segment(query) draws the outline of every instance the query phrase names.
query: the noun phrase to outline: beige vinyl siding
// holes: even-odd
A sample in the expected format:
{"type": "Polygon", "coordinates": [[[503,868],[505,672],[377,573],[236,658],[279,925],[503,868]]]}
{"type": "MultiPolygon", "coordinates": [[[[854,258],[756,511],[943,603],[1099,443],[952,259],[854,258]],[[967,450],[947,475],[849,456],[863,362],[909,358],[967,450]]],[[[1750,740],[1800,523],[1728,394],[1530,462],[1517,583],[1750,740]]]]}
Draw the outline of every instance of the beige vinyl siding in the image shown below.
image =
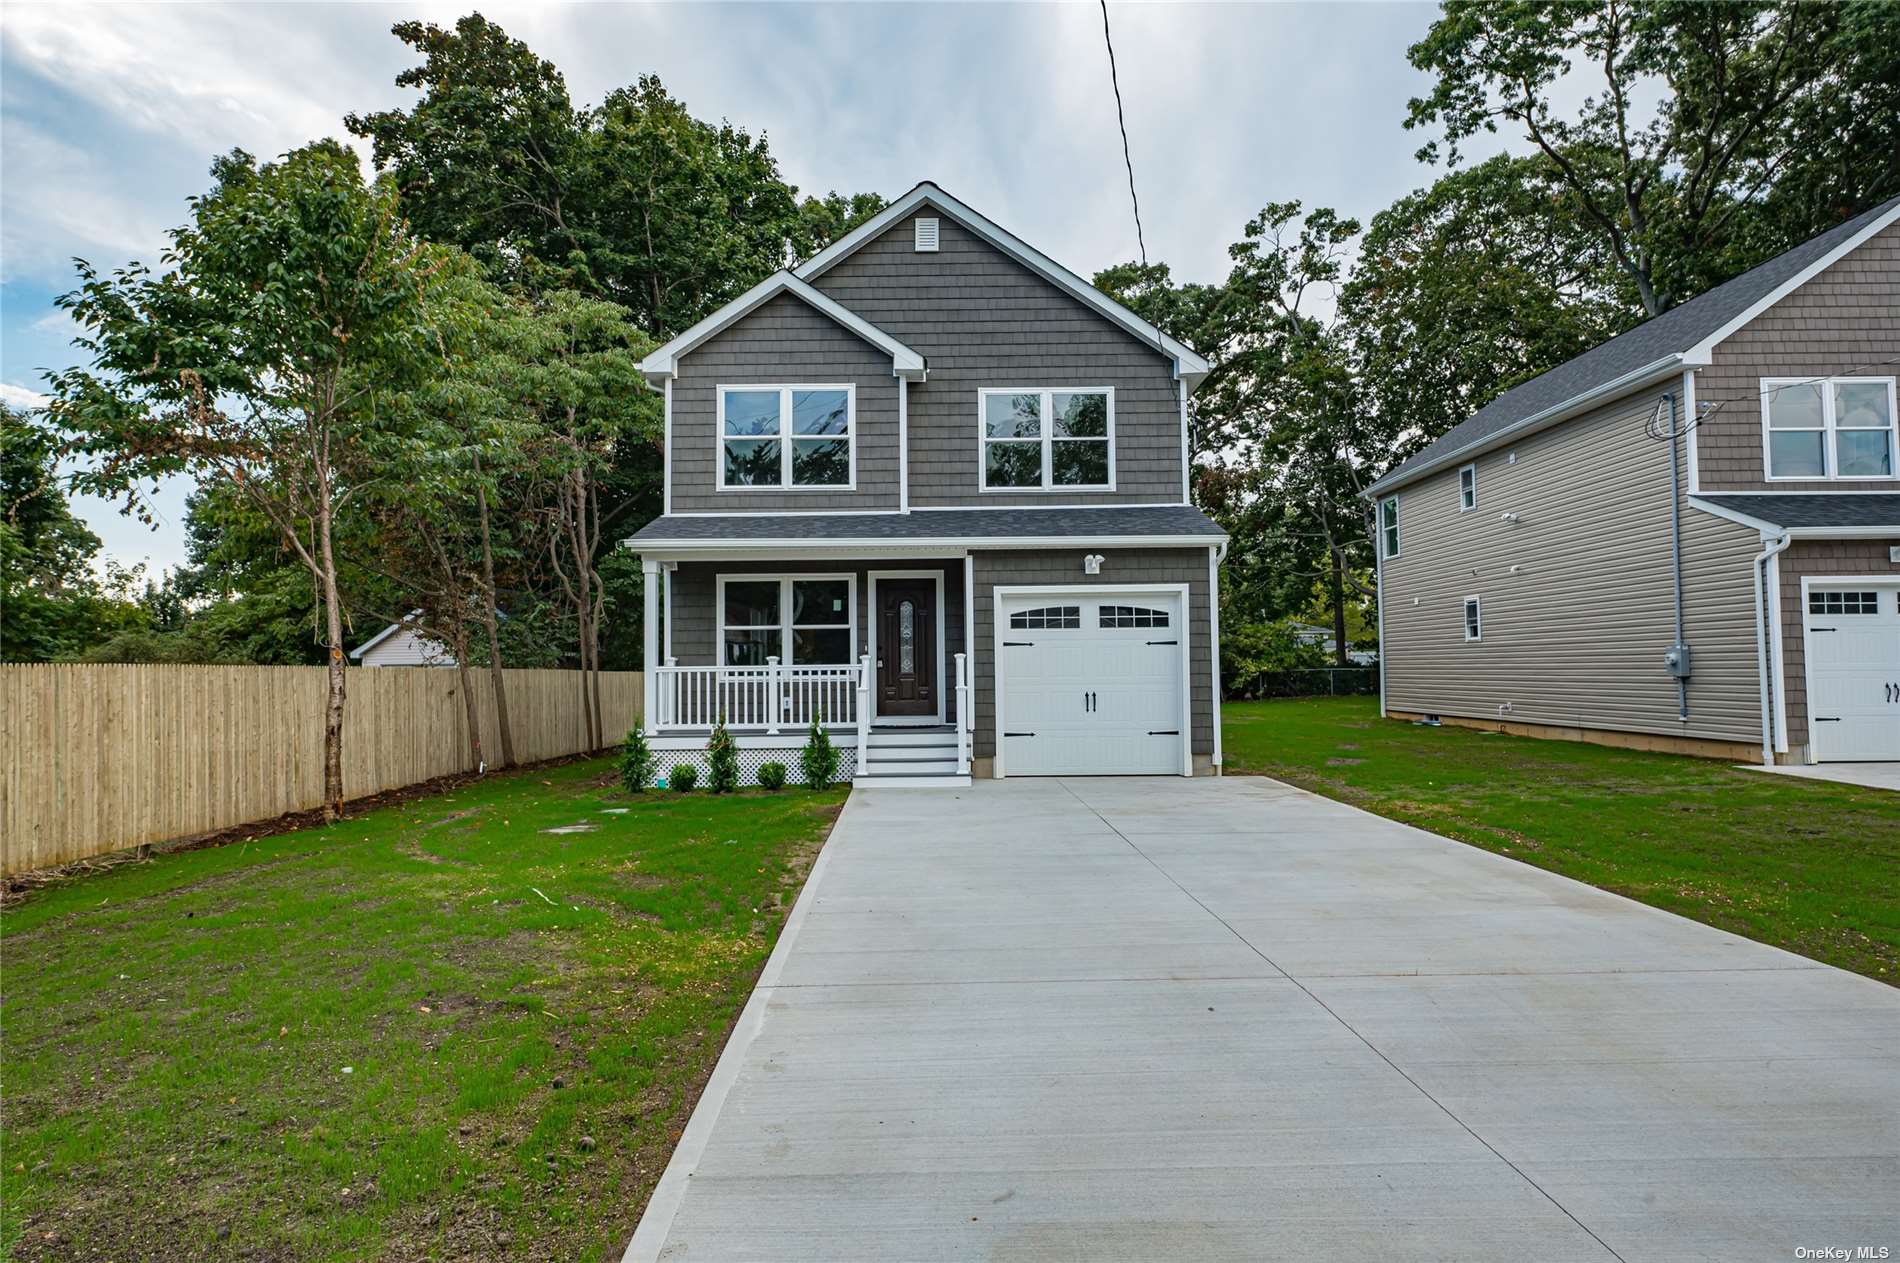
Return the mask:
{"type": "Polygon", "coordinates": [[[1765,481],[1760,390],[1763,377],[1894,376],[1900,373],[1900,260],[1900,223],[1887,227],[1716,346],[1710,365],[1697,371],[1697,405],[1720,405],[1702,422],[1697,435],[1698,478],[1703,491],[1900,490],[1894,480],[1842,480],[1765,481]]]}
{"type": "Polygon", "coordinates": [[[1457,467],[1400,490],[1401,557],[1383,562],[1385,701],[1391,710],[1514,722],[1731,740],[1760,739],[1749,559],[1759,547],[1755,531],[1684,509],[1685,637],[1695,652],[1687,723],[1678,719],[1676,682],[1663,671],[1662,656],[1674,639],[1669,503],[1670,447],[1644,433],[1665,392],[1643,391],[1477,459],[1477,508],[1461,512],[1457,467]],[[1463,605],[1470,595],[1482,600],[1483,640],[1464,640],[1463,605]]]}
{"type": "MultiPolygon", "coordinates": [[[[1171,359],[982,240],[947,216],[940,216],[940,249],[929,254],[914,251],[914,217],[904,219],[811,282],[821,291],[928,358],[928,381],[912,385],[908,398],[911,498],[913,507],[980,506],[1046,507],[1065,504],[1180,503],[1183,498],[1180,402],[1171,359]],[[1114,491],[979,491],[978,389],[1002,387],[1105,387],[1114,388],[1114,491]]],[[[925,207],[919,215],[941,214],[925,207]]]]}
{"type": "Polygon", "coordinates": [[[1089,549],[1080,542],[1074,550],[973,552],[975,590],[973,643],[976,647],[974,753],[977,758],[990,759],[995,753],[994,594],[995,586],[1087,586],[1105,588],[1137,584],[1184,584],[1188,586],[1189,684],[1192,725],[1191,752],[1199,757],[1212,755],[1214,718],[1210,661],[1209,565],[1207,548],[1104,550],[1100,575],[1084,575],[1081,559],[1089,549]]]}
{"type": "Polygon", "coordinates": [[[1781,598],[1781,626],[1785,666],[1784,677],[1787,735],[1791,753],[1798,755],[1810,742],[1806,696],[1804,604],[1802,597],[1802,578],[1865,576],[1900,579],[1900,565],[1890,560],[1889,549],[1900,545],[1900,533],[1893,538],[1886,540],[1803,540],[1794,542],[1778,558],[1781,598]]]}
{"type": "Polygon", "coordinates": [[[786,512],[856,510],[896,511],[900,506],[897,385],[890,357],[790,294],[780,294],[682,357],[672,389],[670,467],[673,512],[685,513],[711,511],[786,512]],[[716,390],[721,385],[855,384],[856,490],[721,489],[716,390]]]}

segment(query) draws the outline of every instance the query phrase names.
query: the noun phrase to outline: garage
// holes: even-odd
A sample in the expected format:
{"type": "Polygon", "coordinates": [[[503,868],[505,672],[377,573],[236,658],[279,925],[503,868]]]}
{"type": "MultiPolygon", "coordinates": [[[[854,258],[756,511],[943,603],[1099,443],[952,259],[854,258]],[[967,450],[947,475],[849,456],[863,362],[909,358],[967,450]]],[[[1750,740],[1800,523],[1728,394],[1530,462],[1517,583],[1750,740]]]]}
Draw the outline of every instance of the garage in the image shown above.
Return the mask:
{"type": "Polygon", "coordinates": [[[1805,593],[1805,634],[1808,706],[1812,749],[1815,761],[1900,760],[1900,583],[1850,579],[1811,581],[1805,593]]]}
{"type": "Polygon", "coordinates": [[[1190,774],[1187,593],[1185,586],[1151,585],[1127,588],[996,589],[997,774],[1001,776],[1190,774]]]}

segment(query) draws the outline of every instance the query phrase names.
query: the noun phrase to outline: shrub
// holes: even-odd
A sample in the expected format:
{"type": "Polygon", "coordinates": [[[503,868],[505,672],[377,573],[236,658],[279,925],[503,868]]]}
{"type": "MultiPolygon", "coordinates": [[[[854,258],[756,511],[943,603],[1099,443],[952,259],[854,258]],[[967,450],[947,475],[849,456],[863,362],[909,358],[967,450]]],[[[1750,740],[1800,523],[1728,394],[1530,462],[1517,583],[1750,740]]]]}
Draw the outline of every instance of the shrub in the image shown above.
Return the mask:
{"type": "Polygon", "coordinates": [[[729,793],[737,788],[739,774],[737,748],[731,735],[724,724],[722,715],[712,733],[708,743],[709,779],[708,789],[715,794],[729,793]]]}
{"type": "Polygon", "coordinates": [[[645,739],[641,724],[637,719],[622,747],[618,767],[619,780],[622,787],[633,794],[643,792],[651,783],[655,769],[655,758],[645,739]]]}
{"type": "Polygon", "coordinates": [[[801,764],[806,784],[815,791],[827,788],[837,780],[840,754],[815,716],[809,728],[806,742],[801,751],[801,764]]]}
{"type": "Polygon", "coordinates": [[[696,766],[690,764],[679,764],[674,767],[670,775],[669,782],[670,788],[677,792],[690,792],[696,784],[698,778],[696,766]]]}
{"type": "Polygon", "coordinates": [[[787,778],[787,769],[784,763],[774,762],[763,763],[758,770],[758,781],[761,787],[769,791],[777,791],[785,785],[787,778]]]}

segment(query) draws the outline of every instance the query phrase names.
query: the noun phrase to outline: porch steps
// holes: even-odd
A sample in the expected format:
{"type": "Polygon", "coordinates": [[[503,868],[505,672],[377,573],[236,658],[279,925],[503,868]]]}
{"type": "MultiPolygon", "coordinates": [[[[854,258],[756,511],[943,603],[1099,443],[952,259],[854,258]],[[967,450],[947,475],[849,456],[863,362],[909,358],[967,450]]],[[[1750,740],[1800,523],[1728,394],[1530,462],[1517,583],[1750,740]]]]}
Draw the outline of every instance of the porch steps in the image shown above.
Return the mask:
{"type": "Polygon", "coordinates": [[[948,725],[923,728],[875,728],[871,730],[864,773],[854,778],[854,785],[887,787],[956,786],[969,784],[969,778],[957,771],[957,732],[948,725]]]}

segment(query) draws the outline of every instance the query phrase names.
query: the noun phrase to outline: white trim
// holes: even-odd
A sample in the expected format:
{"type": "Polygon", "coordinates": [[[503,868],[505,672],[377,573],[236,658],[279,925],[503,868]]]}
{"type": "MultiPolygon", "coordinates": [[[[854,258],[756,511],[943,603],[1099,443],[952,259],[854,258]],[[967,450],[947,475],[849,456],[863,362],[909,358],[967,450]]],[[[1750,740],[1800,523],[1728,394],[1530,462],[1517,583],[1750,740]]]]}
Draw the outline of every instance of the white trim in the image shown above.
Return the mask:
{"type": "Polygon", "coordinates": [[[419,608],[410,611],[400,620],[390,624],[353,650],[349,651],[349,657],[359,658],[389,637],[414,625],[422,614],[423,610],[419,608]]]}
{"type": "Polygon", "coordinates": [[[1387,646],[1384,619],[1386,603],[1383,584],[1383,557],[1381,548],[1375,547],[1375,597],[1377,604],[1377,623],[1379,639],[1379,653],[1378,657],[1380,718],[1387,718],[1386,669],[1387,646]]]}
{"type": "Polygon", "coordinates": [[[1789,751],[1785,674],[1785,652],[1782,603],[1781,550],[1777,550],[1768,560],[1767,567],[1769,626],[1769,638],[1774,696],[1775,722],[1775,749],[1778,754],[1789,751]]]}
{"type": "Polygon", "coordinates": [[[642,729],[644,735],[651,736],[657,731],[652,700],[659,696],[656,686],[657,670],[661,665],[660,595],[656,585],[663,566],[657,559],[642,557],[642,729]]]}
{"type": "MultiPolygon", "coordinates": [[[[1759,531],[1763,538],[1786,536],[1793,539],[1854,540],[1875,539],[1890,539],[1900,534],[1900,524],[1865,526],[1816,526],[1788,527],[1709,502],[1702,498],[1691,496],[1688,503],[1693,508],[1759,531]]],[[[1726,495],[1730,493],[1710,492],[1709,495],[1726,495]]]]}
{"type": "Polygon", "coordinates": [[[1688,360],[1683,355],[1669,355],[1553,406],[1420,464],[1387,474],[1372,484],[1362,493],[1369,498],[1380,498],[1454,462],[1460,463],[1522,437],[1529,432],[1548,427],[1663,378],[1675,375],[1688,360]]]}
{"type": "Polygon", "coordinates": [[[857,576],[852,572],[782,572],[766,573],[720,572],[715,577],[715,604],[713,612],[713,665],[721,669],[734,665],[724,662],[724,632],[733,628],[725,623],[725,588],[732,582],[780,582],[778,628],[781,639],[779,659],[781,666],[849,666],[855,661],[858,643],[857,576]],[[851,656],[845,663],[798,663],[792,657],[795,627],[836,629],[837,624],[794,624],[792,583],[802,581],[843,582],[847,589],[847,626],[851,656]]]}
{"type": "Polygon", "coordinates": [[[1692,494],[1688,499],[1690,507],[1759,531],[1764,538],[1782,533],[1782,528],[1778,525],[1722,506],[1707,502],[1692,494]]]}
{"type": "Polygon", "coordinates": [[[676,562],[665,561],[660,563],[662,572],[662,657],[669,666],[673,664],[673,643],[674,595],[673,576],[678,567],[676,562]]]}
{"type": "Polygon", "coordinates": [[[1483,619],[1480,595],[1468,595],[1463,598],[1461,609],[1461,624],[1463,632],[1463,638],[1466,643],[1479,643],[1483,641],[1483,619]],[[1474,635],[1472,624],[1475,620],[1477,627],[1474,635]]]}
{"type": "Polygon", "coordinates": [[[1206,360],[1033,247],[1025,243],[930,182],[923,182],[795,269],[796,276],[810,282],[927,203],[1036,273],[1175,360],[1175,374],[1192,388],[1210,371],[1206,360]]]}
{"type": "Polygon", "coordinates": [[[964,612],[962,639],[967,657],[966,665],[969,683],[968,714],[960,707],[956,719],[958,726],[969,733],[969,752],[973,762],[976,731],[974,720],[978,694],[979,666],[974,618],[975,596],[974,563],[973,554],[966,552],[963,556],[964,573],[963,586],[964,612]]]}
{"type": "Polygon", "coordinates": [[[1764,766],[1773,766],[1775,749],[1770,736],[1777,723],[1776,709],[1771,705],[1771,693],[1775,691],[1777,678],[1772,666],[1772,638],[1766,626],[1769,617],[1767,564],[1780,552],[1790,546],[1791,541],[1784,535],[1763,538],[1764,549],[1751,559],[1751,585],[1753,589],[1753,613],[1757,660],[1756,669],[1759,700],[1760,744],[1764,766]]]}
{"type": "Polygon", "coordinates": [[[1389,560],[1401,557],[1403,538],[1401,497],[1396,493],[1382,497],[1377,503],[1378,553],[1389,560]],[[1385,518],[1385,507],[1388,503],[1392,506],[1392,520],[1388,528],[1385,518]],[[1388,552],[1388,530],[1391,537],[1391,546],[1388,552]]]}
{"type": "MultiPolygon", "coordinates": [[[[1001,664],[1003,638],[1006,626],[1002,608],[1005,598],[1027,596],[1087,594],[1091,598],[1130,594],[1153,594],[1168,593],[1178,595],[1181,621],[1181,776],[1192,776],[1193,741],[1191,684],[1192,622],[1190,584],[1073,585],[1031,585],[1000,585],[992,587],[993,663],[1001,664]]],[[[1006,729],[1005,692],[999,668],[993,678],[994,747],[993,776],[999,780],[1006,777],[1003,733],[1006,729]]]]}
{"type": "Polygon", "coordinates": [[[651,379],[670,378],[678,373],[678,359],[780,293],[791,293],[828,318],[892,357],[894,376],[923,378],[926,373],[925,357],[831,299],[788,270],[773,274],[656,350],[640,362],[640,371],[651,379]]]}
{"type": "MultiPolygon", "coordinates": [[[[1834,482],[1900,482],[1900,397],[1896,397],[1896,378],[1892,376],[1842,376],[1824,377],[1763,377],[1758,380],[1764,482],[1810,484],[1834,482]],[[1837,470],[1839,425],[1836,412],[1835,387],[1844,384],[1885,384],[1887,391],[1887,436],[1890,473],[1886,475],[1841,475],[1837,470]],[[1819,475],[1774,475],[1772,468],[1771,436],[1776,432],[1770,425],[1770,393],[1795,385],[1813,385],[1819,388],[1822,405],[1821,425],[1817,428],[1783,428],[1780,433],[1817,433],[1821,435],[1824,472],[1819,475]]],[[[1852,427],[1850,432],[1869,433],[1880,432],[1871,428],[1852,427]]]]}
{"type": "Polygon", "coordinates": [[[664,515],[677,518],[700,517],[718,518],[731,517],[782,517],[802,514],[814,516],[895,516],[903,514],[1022,511],[1028,507],[1038,511],[1099,511],[1106,508],[1119,509],[1142,508],[1182,508],[1181,501],[1126,503],[1118,501],[1112,504],[1071,504],[1059,503],[1028,505],[1015,504],[925,505],[912,506],[906,510],[874,509],[772,510],[687,510],[664,515]]]}
{"type": "Polygon", "coordinates": [[[1721,488],[1704,488],[1698,494],[1706,496],[1797,496],[1807,492],[1828,497],[1859,495],[1870,495],[1893,496],[1900,493],[1894,489],[1881,489],[1816,487],[1812,488],[1789,488],[1774,490],[1727,489],[1721,488]]]}
{"type": "Polygon", "coordinates": [[[856,491],[858,419],[856,403],[856,383],[728,383],[715,385],[715,448],[713,459],[717,477],[717,490],[724,492],[752,492],[769,491],[802,493],[849,492],[856,491]],[[846,484],[798,484],[793,481],[795,441],[802,438],[807,441],[831,439],[836,435],[796,435],[793,431],[794,395],[799,392],[845,392],[847,399],[848,480],[846,484]],[[773,436],[780,445],[780,481],[775,484],[729,484],[725,482],[724,447],[727,441],[758,441],[773,436]],[[776,436],[727,435],[724,429],[726,417],[726,397],[729,392],[764,393],[777,390],[779,397],[779,429],[776,436]]]}
{"type": "Polygon", "coordinates": [[[880,579],[934,579],[936,594],[937,683],[934,691],[935,709],[931,716],[882,716],[876,712],[876,681],[871,682],[873,726],[905,726],[940,725],[946,722],[945,688],[950,676],[950,654],[946,639],[945,610],[945,575],[943,570],[913,569],[909,570],[867,570],[867,646],[874,670],[878,669],[877,627],[879,620],[877,585],[880,579]]]}
{"type": "Polygon", "coordinates": [[[1182,474],[1182,492],[1180,504],[1191,504],[1191,462],[1189,436],[1187,385],[1185,381],[1179,381],[1178,385],[1180,426],[1180,443],[1182,474]]]}
{"type": "MultiPolygon", "coordinates": [[[[734,732],[730,734],[737,748],[743,750],[799,750],[804,745],[806,729],[802,727],[784,729],[778,733],[754,732],[734,732]]],[[[710,730],[694,729],[682,731],[670,729],[650,738],[650,747],[657,752],[699,753],[705,751],[710,730]]],[[[856,723],[823,725],[835,746],[854,750],[857,743],[856,723]]]]}
{"type": "Polygon", "coordinates": [[[923,552],[954,549],[1011,550],[1053,548],[1156,548],[1199,549],[1223,541],[1228,537],[1201,535],[1107,535],[1065,536],[961,536],[908,538],[887,540],[843,539],[705,540],[629,539],[622,543],[643,555],[662,553],[684,557],[716,556],[722,553],[755,554],[819,552],[847,556],[917,555],[923,552]]]}
{"type": "Polygon", "coordinates": [[[672,478],[673,434],[672,379],[669,375],[663,383],[664,414],[663,439],[663,515],[669,515],[673,512],[672,478]]]}
{"type": "MultiPolygon", "coordinates": [[[[1219,607],[1219,565],[1225,550],[1225,545],[1216,545],[1209,548],[1209,580],[1208,591],[1210,622],[1211,695],[1213,740],[1211,764],[1219,776],[1223,761],[1220,612],[1219,607]]],[[[1184,615],[1191,629],[1191,610],[1185,610],[1184,615]]],[[[1191,729],[1189,735],[1191,754],[1191,729]]]]}
{"type": "Polygon", "coordinates": [[[1696,369],[1686,367],[1683,372],[1683,413],[1680,425],[1687,428],[1687,495],[1694,496],[1700,491],[1698,446],[1699,424],[1696,408],[1696,369]]]}
{"type": "Polygon", "coordinates": [[[908,450],[908,379],[900,377],[897,382],[898,390],[898,459],[899,469],[900,513],[910,513],[910,504],[908,450]]]}
{"type": "Polygon", "coordinates": [[[1477,468],[1476,462],[1472,460],[1459,468],[1459,512],[1473,511],[1478,507],[1477,468]],[[1470,476],[1469,503],[1465,502],[1466,492],[1464,478],[1468,472],[1470,476]]]}
{"type": "Polygon", "coordinates": [[[1896,204],[1885,213],[1877,216],[1860,230],[1826,253],[1719,328],[1685,354],[1691,361],[1707,363],[1714,347],[1754,320],[1781,300],[1893,223],[1900,221],[1900,204],[1896,204]]]}
{"type": "Polygon", "coordinates": [[[985,387],[978,389],[976,409],[977,439],[977,492],[988,495],[1113,492],[1116,487],[1115,388],[1111,386],[985,387]],[[1037,395],[1040,401],[1039,434],[1041,481],[1039,486],[991,486],[987,484],[987,452],[993,443],[1014,443],[1028,445],[1029,439],[994,439],[987,435],[986,399],[994,395],[1037,395]],[[1053,484],[1053,447],[1056,442],[1104,442],[1094,437],[1057,438],[1054,433],[1053,397],[1055,393],[1105,396],[1107,403],[1106,431],[1107,481],[1101,484],[1053,484]]]}

